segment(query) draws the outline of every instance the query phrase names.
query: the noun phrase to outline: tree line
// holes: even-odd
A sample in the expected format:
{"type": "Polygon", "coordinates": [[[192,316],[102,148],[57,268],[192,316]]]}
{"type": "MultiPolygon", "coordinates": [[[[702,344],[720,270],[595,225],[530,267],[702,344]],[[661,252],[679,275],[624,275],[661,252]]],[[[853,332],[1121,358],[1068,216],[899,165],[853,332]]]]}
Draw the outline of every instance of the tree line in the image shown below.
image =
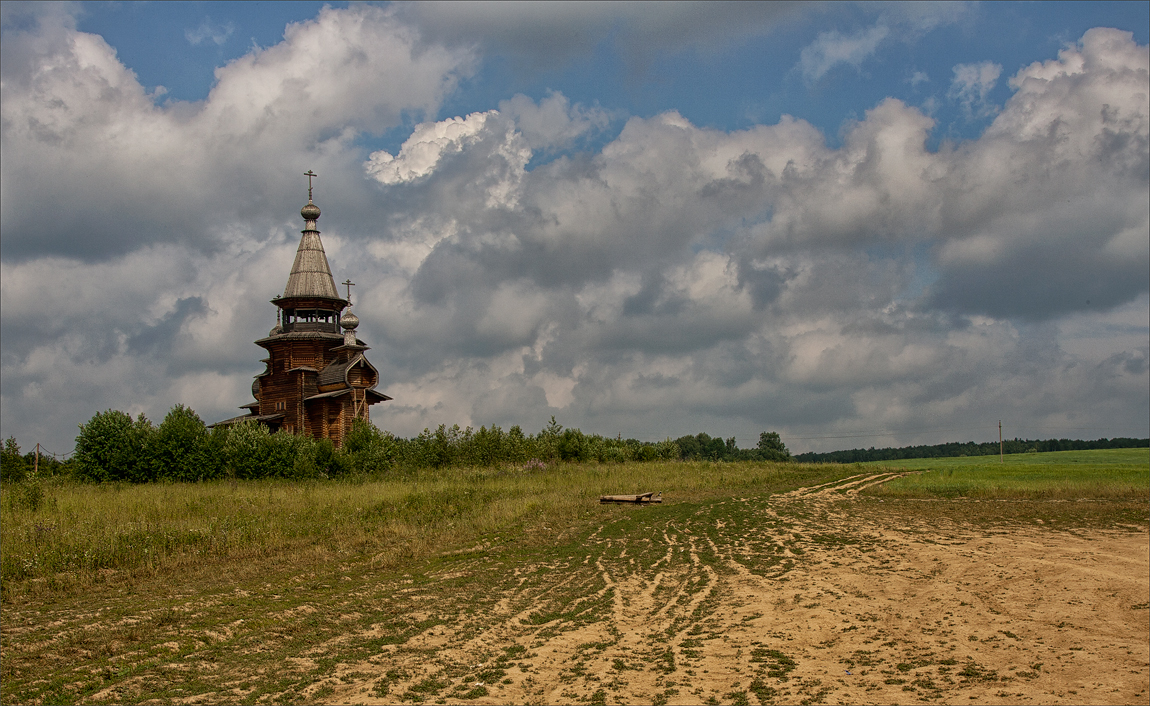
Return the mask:
{"type": "MultiPolygon", "coordinates": [[[[98,413],[81,426],[72,457],[64,462],[47,454],[39,457],[38,476],[67,476],[86,482],[190,482],[229,478],[243,479],[270,478],[301,479],[338,477],[350,474],[377,475],[418,469],[463,466],[481,467],[510,464],[540,469],[555,461],[614,463],[637,461],[784,461],[850,463],[920,458],[992,455],[999,453],[998,442],[972,442],[799,454],[793,458],[777,432],[762,432],[756,448],[739,449],[734,438],[713,437],[705,433],[651,442],[590,434],[558,424],[554,417],[536,434],[524,433],[518,425],[505,431],[497,425],[476,429],[442,425],[411,438],[400,437],[357,419],[340,449],[328,440],[273,432],[253,421],[209,429],[192,409],[176,404],[157,426],[141,415],[135,418],[117,409],[98,413]]],[[[1150,439],[1117,438],[1089,441],[1065,439],[1026,440],[1016,438],[1003,442],[1004,453],[1148,447],[1150,439]]],[[[0,457],[0,479],[17,483],[32,474],[35,453],[21,453],[15,438],[6,439],[0,457]]]]}
{"type": "MultiPolygon", "coordinates": [[[[127,413],[115,410],[98,413],[80,428],[72,458],[63,462],[47,456],[41,457],[39,476],[65,475],[86,482],[192,482],[228,478],[244,479],[267,478],[301,479],[338,477],[350,474],[374,475],[425,468],[511,464],[542,468],[554,461],[614,463],[665,460],[790,460],[790,455],[776,432],[763,432],[757,449],[738,449],[733,438],[725,440],[705,434],[655,442],[601,436],[563,427],[552,418],[537,434],[524,433],[518,425],[505,431],[497,425],[476,429],[442,425],[409,439],[382,430],[363,420],[356,420],[341,449],[330,441],[281,432],[273,433],[253,420],[209,429],[192,409],[176,404],[157,426],[141,414],[134,419],[127,413]]],[[[21,454],[15,438],[7,439],[0,462],[0,478],[17,483],[32,472],[32,454],[21,454]]]]}
{"type": "MultiPolygon", "coordinates": [[[[979,443],[968,441],[931,445],[843,450],[824,453],[809,452],[796,455],[795,460],[800,462],[849,463],[925,458],[998,455],[1001,449],[998,442],[979,443]]],[[[1045,440],[1010,439],[1002,441],[1002,451],[1006,454],[1077,450],[1090,450],[1120,448],[1138,448],[1150,446],[1150,439],[1144,439],[1119,437],[1090,440],[1055,439],[1045,440]]]]}

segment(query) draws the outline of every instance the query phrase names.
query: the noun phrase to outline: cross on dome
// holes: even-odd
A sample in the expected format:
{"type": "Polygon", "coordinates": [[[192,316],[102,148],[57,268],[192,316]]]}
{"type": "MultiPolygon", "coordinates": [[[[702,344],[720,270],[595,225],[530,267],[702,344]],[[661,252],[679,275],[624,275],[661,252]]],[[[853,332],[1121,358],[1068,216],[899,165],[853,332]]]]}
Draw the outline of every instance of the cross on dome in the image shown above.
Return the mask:
{"type": "Polygon", "coordinates": [[[318,177],[318,174],[315,174],[310,168],[304,175],[308,177],[309,183],[309,202],[311,202],[313,197],[312,190],[313,189],[312,180],[313,177],[318,177]]]}

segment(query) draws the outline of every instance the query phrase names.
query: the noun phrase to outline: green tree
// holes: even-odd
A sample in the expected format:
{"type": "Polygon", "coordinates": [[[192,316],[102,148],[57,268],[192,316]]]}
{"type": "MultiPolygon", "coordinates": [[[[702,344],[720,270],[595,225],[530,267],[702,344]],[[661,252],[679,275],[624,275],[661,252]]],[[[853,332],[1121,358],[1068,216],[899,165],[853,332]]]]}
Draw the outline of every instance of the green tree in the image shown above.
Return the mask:
{"type": "Polygon", "coordinates": [[[725,460],[730,452],[727,442],[717,437],[713,438],[704,432],[693,436],[687,436],[681,437],[674,442],[679,446],[682,460],[709,460],[714,461],[725,460]]]}
{"type": "Polygon", "coordinates": [[[681,456],[681,450],[675,441],[668,438],[663,441],[657,443],[655,446],[658,459],[663,460],[678,460],[681,456]]]}
{"type": "Polygon", "coordinates": [[[586,459],[586,437],[579,429],[567,429],[558,436],[557,447],[558,455],[561,460],[578,462],[586,459]]]}
{"type": "Polygon", "coordinates": [[[154,476],[163,479],[188,482],[216,477],[218,473],[219,457],[212,453],[209,441],[209,433],[200,417],[190,408],[178,404],[169,411],[151,439],[149,456],[154,468],[154,476]]]}
{"type": "Polygon", "coordinates": [[[125,412],[113,410],[95,414],[86,424],[80,425],[80,433],[76,440],[75,456],[77,477],[93,482],[126,481],[138,483],[154,480],[154,467],[149,456],[154,428],[144,415],[140,414],[135,421],[125,412]]]}
{"type": "Polygon", "coordinates": [[[0,480],[7,482],[19,482],[25,479],[28,472],[26,461],[20,453],[20,449],[14,437],[10,436],[4,443],[3,448],[0,452],[0,480]]]}
{"type": "Polygon", "coordinates": [[[245,479],[260,478],[272,475],[269,471],[273,470],[274,462],[272,451],[273,445],[268,437],[271,436],[267,427],[252,420],[245,420],[226,428],[222,445],[222,459],[228,475],[235,478],[245,479]]]}
{"type": "Polygon", "coordinates": [[[503,460],[508,462],[517,463],[525,462],[528,458],[531,447],[531,441],[522,431],[520,425],[513,425],[508,432],[504,447],[503,460]]]}
{"type": "Polygon", "coordinates": [[[782,441],[780,435],[776,432],[767,432],[763,431],[760,435],[759,441],[757,447],[759,455],[762,460],[785,461],[791,460],[791,454],[782,441]]]}
{"type": "Polygon", "coordinates": [[[398,439],[389,432],[382,432],[368,421],[356,417],[352,424],[352,428],[344,441],[342,452],[348,464],[348,470],[357,473],[376,474],[392,470],[400,454],[402,445],[407,444],[406,440],[398,439]]]}
{"type": "Polygon", "coordinates": [[[556,421],[555,417],[552,415],[548,424],[535,438],[535,453],[539,458],[547,460],[553,460],[559,457],[559,441],[563,431],[564,427],[556,421]]]}

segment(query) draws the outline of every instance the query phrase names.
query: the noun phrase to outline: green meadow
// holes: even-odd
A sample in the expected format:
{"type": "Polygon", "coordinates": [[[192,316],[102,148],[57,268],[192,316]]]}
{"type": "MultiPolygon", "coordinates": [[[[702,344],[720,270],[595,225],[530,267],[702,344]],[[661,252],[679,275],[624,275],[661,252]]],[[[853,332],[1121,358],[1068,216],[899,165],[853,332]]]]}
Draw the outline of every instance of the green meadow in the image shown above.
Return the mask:
{"type": "Polygon", "coordinates": [[[862,495],[889,498],[1135,501],[1150,500],[1150,452],[1146,448],[1011,454],[1001,464],[996,456],[920,459],[855,465],[740,462],[557,463],[545,468],[514,467],[426,469],[399,477],[290,481],[273,479],[192,483],[92,484],[57,479],[5,484],[0,491],[4,530],[0,550],[0,593],[87,583],[111,572],[170,570],[198,565],[265,560],[288,553],[367,558],[378,566],[394,566],[496,533],[514,531],[539,520],[562,526],[584,516],[600,494],[661,491],[679,500],[711,498],[749,493],[767,494],[875,470],[909,470],[909,475],[863,490],[862,495]]]}
{"type": "Polygon", "coordinates": [[[1082,451],[1068,451],[1006,455],[1000,462],[999,456],[987,456],[917,459],[859,464],[865,468],[907,469],[914,472],[903,477],[863,491],[865,495],[896,498],[950,498],[1036,500],[1150,500],[1150,448],[1131,448],[1082,451]]]}
{"type": "Polygon", "coordinates": [[[498,533],[519,532],[528,525],[544,521],[556,528],[600,512],[596,499],[603,494],[661,491],[681,500],[735,493],[772,493],[851,474],[853,466],[776,463],[648,462],[615,464],[558,463],[547,467],[513,467],[424,469],[398,477],[331,480],[220,480],[200,483],[92,484],[56,479],[5,485],[0,492],[4,530],[0,546],[0,596],[89,583],[120,572],[180,571],[202,565],[219,566],[309,556],[366,560],[378,568],[400,565],[498,533]]]}

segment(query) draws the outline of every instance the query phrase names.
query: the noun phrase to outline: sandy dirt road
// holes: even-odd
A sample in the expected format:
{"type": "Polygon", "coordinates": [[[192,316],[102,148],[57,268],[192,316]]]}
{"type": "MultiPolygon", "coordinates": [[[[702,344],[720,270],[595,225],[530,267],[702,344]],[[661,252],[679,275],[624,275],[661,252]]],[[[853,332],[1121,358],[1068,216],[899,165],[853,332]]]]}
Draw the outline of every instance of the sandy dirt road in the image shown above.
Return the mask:
{"type": "MultiPolygon", "coordinates": [[[[361,703],[860,703],[1147,703],[1150,678],[1150,537],[1144,527],[1125,530],[1052,530],[1039,523],[982,527],[965,523],[961,504],[951,504],[945,512],[919,513],[857,496],[858,491],[895,475],[863,475],[770,498],[738,498],[685,508],[619,508],[619,522],[606,522],[555,555],[534,564],[482,554],[449,562],[432,582],[390,589],[414,620],[431,624],[401,643],[385,645],[361,661],[340,664],[331,676],[306,692],[324,702],[361,703]]],[[[371,638],[370,630],[319,645],[301,659],[314,660],[340,653],[341,646],[371,638]]]]}

